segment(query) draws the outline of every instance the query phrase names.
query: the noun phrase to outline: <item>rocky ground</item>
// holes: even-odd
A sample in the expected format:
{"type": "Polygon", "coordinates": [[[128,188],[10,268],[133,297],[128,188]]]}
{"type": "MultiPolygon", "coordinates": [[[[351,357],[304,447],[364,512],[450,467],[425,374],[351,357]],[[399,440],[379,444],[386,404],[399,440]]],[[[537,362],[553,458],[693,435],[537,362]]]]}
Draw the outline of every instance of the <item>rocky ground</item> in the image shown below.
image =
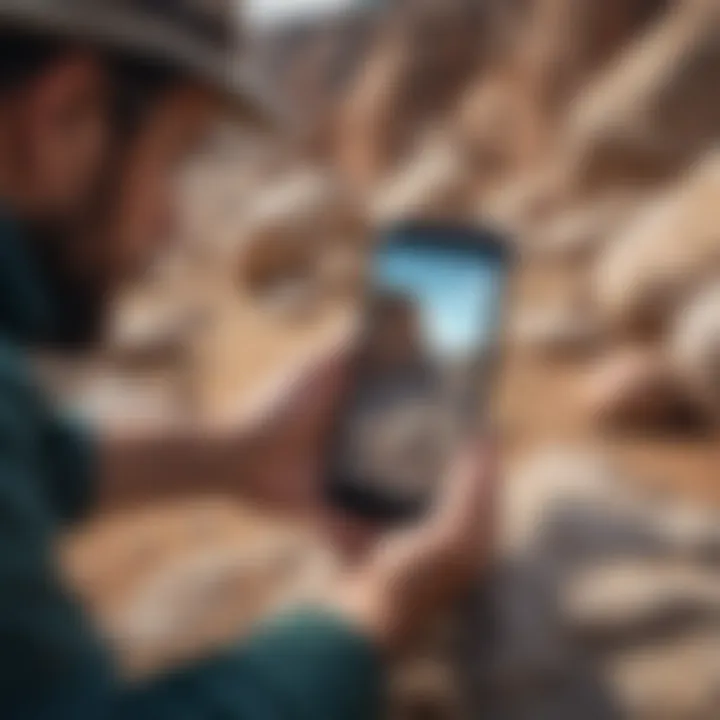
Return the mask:
{"type": "MultiPolygon", "coordinates": [[[[305,79],[290,79],[309,130],[283,148],[249,149],[246,142],[224,138],[188,187],[187,221],[179,252],[123,305],[107,350],[65,388],[74,401],[115,422],[159,422],[171,412],[189,412],[207,421],[227,420],[256,406],[304,356],[337,337],[353,311],[375,223],[406,217],[459,218],[503,227],[520,252],[508,334],[508,356],[498,401],[507,452],[507,486],[498,574],[493,587],[499,630],[482,668],[483,717],[711,720],[720,714],[720,103],[720,7],[715,0],[539,0],[527,3],[415,1],[355,21],[347,18],[298,34],[293,45],[265,51],[305,79]]],[[[134,670],[145,672],[236,634],[269,608],[320,587],[333,571],[333,559],[301,528],[291,529],[223,500],[101,518],[70,543],[69,564],[134,670]]],[[[454,717],[457,692],[447,665],[430,652],[401,672],[400,717],[454,717]]]]}

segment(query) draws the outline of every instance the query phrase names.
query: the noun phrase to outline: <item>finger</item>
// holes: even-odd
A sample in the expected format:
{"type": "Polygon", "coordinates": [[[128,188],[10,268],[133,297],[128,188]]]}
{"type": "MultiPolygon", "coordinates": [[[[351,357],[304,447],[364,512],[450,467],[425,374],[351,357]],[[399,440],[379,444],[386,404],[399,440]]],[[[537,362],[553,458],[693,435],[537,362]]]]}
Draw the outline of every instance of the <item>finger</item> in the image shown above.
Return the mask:
{"type": "Polygon", "coordinates": [[[320,528],[322,536],[346,568],[355,566],[365,560],[383,532],[377,524],[363,518],[354,517],[331,508],[324,507],[320,512],[320,528]]]}
{"type": "Polygon", "coordinates": [[[281,408],[287,416],[296,417],[324,411],[328,402],[340,393],[347,379],[353,350],[353,345],[350,339],[346,337],[323,348],[320,352],[300,366],[287,381],[281,408]]]}
{"type": "Polygon", "coordinates": [[[459,452],[448,476],[442,487],[439,508],[439,516],[442,522],[455,527],[460,531],[471,526],[478,530],[483,528],[490,533],[494,523],[494,518],[498,485],[498,458],[497,447],[493,439],[483,438],[467,444],[459,452]]]}

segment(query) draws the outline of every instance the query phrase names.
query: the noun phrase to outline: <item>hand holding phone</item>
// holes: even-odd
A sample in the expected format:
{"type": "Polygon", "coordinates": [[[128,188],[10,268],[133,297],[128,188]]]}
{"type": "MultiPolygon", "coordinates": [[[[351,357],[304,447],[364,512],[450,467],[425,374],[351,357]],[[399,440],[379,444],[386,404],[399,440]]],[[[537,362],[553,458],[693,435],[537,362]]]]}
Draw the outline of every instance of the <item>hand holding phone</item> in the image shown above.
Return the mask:
{"type": "Polygon", "coordinates": [[[414,518],[427,508],[454,452],[465,439],[487,421],[486,414],[497,361],[500,323],[509,262],[505,244],[492,232],[452,226],[411,225],[392,229],[374,254],[364,316],[362,339],[348,391],[340,411],[330,456],[329,489],[333,501],[349,511],[381,521],[398,521],[414,518]]]}

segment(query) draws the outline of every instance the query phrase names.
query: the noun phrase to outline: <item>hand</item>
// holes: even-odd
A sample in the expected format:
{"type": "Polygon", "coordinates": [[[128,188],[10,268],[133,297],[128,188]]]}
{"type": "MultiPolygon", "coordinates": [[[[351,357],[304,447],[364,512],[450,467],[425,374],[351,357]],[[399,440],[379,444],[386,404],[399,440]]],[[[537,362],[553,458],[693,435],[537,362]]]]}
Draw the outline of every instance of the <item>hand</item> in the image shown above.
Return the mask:
{"type": "Polygon", "coordinates": [[[405,642],[452,605],[456,597],[471,586],[491,559],[493,545],[497,475],[494,446],[485,444],[468,448],[459,456],[443,487],[435,510],[413,528],[379,537],[363,561],[351,569],[339,583],[328,601],[332,609],[343,614],[363,632],[374,639],[380,647],[390,651],[401,649],[405,642]]]}
{"type": "Polygon", "coordinates": [[[285,510],[295,515],[319,512],[323,506],[322,477],[334,416],[346,381],[350,347],[349,343],[342,343],[329,348],[319,357],[304,366],[275,396],[263,409],[251,428],[241,430],[235,444],[239,450],[241,463],[237,470],[243,494],[249,494],[258,502],[271,506],[273,510],[285,510]]]}
{"type": "Polygon", "coordinates": [[[108,432],[101,440],[100,511],[201,495],[243,496],[275,510],[288,510],[297,515],[307,512],[317,512],[321,498],[321,463],[334,409],[342,390],[350,343],[342,342],[328,348],[317,358],[302,369],[249,419],[235,426],[198,427],[194,422],[175,424],[140,433],[108,432]]]}

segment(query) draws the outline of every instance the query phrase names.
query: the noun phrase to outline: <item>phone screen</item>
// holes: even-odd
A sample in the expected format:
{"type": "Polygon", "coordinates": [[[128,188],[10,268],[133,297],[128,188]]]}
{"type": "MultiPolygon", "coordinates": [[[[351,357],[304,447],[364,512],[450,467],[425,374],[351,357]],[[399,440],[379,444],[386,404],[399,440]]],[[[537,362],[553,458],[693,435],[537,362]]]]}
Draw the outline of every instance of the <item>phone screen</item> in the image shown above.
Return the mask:
{"type": "Polygon", "coordinates": [[[343,408],[333,454],[332,483],[334,498],[355,511],[389,519],[415,515],[427,505],[461,434],[482,417],[496,359],[508,262],[501,243],[488,233],[451,228],[407,228],[394,231],[374,254],[361,349],[353,381],[343,408]]]}

